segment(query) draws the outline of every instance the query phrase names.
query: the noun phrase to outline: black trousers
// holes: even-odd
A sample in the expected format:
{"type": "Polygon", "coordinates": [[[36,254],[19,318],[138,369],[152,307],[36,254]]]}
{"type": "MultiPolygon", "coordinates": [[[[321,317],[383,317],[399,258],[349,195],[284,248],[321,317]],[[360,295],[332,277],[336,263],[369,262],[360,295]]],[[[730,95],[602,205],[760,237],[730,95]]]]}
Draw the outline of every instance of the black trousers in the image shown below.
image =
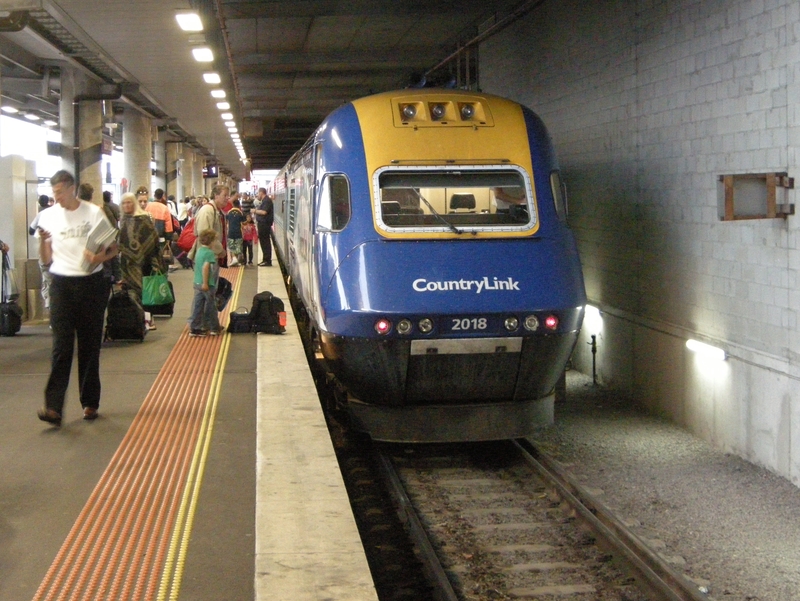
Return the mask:
{"type": "Polygon", "coordinates": [[[53,274],[50,289],[50,316],[53,338],[50,375],[45,390],[45,407],[62,413],[69,382],[76,336],[78,351],[78,366],[80,401],[83,407],[99,408],[101,388],[99,370],[99,359],[102,342],[104,317],[111,285],[101,272],[81,277],[67,277],[53,274]]]}
{"type": "Polygon", "coordinates": [[[253,241],[251,240],[244,240],[243,243],[243,248],[244,264],[252,264],[254,256],[253,241]]]}
{"type": "Polygon", "coordinates": [[[272,259],[271,230],[271,224],[262,223],[258,223],[258,236],[262,254],[262,262],[271,263],[272,259]]]}

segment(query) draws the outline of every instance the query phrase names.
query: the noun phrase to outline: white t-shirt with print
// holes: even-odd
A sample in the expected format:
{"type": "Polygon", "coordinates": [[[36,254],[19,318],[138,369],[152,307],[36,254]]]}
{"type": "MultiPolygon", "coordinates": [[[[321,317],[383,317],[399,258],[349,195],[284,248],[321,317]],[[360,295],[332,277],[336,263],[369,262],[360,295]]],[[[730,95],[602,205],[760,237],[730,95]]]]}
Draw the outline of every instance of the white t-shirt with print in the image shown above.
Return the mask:
{"type": "MultiPolygon", "coordinates": [[[[57,204],[40,213],[38,227],[51,233],[52,261],[49,271],[54,274],[64,276],[85,276],[89,274],[81,266],[86,247],[88,235],[99,221],[106,219],[104,212],[97,206],[89,202],[81,201],[79,206],[75,210],[69,211],[57,204]]],[[[100,263],[89,273],[95,273],[102,270],[104,264],[100,263]]]]}

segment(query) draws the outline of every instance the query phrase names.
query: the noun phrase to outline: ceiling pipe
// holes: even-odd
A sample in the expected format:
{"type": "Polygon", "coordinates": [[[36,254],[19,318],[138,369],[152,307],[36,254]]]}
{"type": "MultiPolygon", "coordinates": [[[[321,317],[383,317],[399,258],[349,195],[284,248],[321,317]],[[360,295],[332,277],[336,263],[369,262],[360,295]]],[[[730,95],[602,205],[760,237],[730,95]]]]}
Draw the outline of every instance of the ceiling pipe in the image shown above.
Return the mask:
{"type": "Polygon", "coordinates": [[[491,26],[485,31],[463,44],[454,52],[441,61],[433,67],[427,70],[422,76],[426,78],[436,71],[455,59],[459,57],[461,53],[494,35],[520,18],[526,13],[544,4],[545,0],[529,0],[518,7],[505,17],[491,26]]]}

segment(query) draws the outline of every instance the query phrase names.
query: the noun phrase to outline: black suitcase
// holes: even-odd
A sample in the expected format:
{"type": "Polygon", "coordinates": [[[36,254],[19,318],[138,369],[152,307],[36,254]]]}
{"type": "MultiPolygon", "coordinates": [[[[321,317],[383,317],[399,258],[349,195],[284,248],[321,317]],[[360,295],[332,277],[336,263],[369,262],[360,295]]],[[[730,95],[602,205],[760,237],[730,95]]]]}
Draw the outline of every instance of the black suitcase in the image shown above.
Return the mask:
{"type": "Polygon", "coordinates": [[[4,302],[0,304],[0,336],[13,336],[19,331],[21,327],[23,311],[16,302],[4,302]]]}
{"type": "Polygon", "coordinates": [[[274,334],[280,334],[285,332],[286,319],[283,301],[273,295],[268,291],[264,291],[256,294],[253,299],[253,304],[249,314],[252,322],[253,331],[274,334]]]}
{"type": "MultiPolygon", "coordinates": [[[[144,305],[143,307],[144,311],[149,312],[153,315],[164,316],[172,316],[174,311],[174,301],[170,303],[162,305],[144,305]]],[[[172,282],[168,281],[169,288],[172,293],[173,299],[175,298],[174,290],[172,282]]]]}
{"type": "Polygon", "coordinates": [[[0,314],[0,336],[13,336],[19,331],[21,327],[23,311],[17,303],[15,297],[13,301],[9,292],[5,289],[6,277],[6,271],[11,268],[7,253],[3,251],[2,256],[2,269],[0,273],[0,314]]]}
{"type": "Polygon", "coordinates": [[[144,320],[144,312],[141,306],[132,298],[126,290],[113,292],[107,308],[107,317],[104,340],[136,340],[143,341],[146,331],[144,320]]]}

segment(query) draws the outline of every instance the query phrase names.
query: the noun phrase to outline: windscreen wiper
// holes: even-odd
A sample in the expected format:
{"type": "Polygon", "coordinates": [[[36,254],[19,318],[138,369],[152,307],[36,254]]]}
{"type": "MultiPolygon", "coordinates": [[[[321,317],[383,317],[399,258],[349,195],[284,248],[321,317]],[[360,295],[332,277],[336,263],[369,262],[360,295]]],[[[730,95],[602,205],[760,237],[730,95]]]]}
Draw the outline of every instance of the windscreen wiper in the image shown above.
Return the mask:
{"type": "Polygon", "coordinates": [[[438,213],[432,206],[427,199],[424,198],[416,188],[411,188],[418,198],[424,202],[426,206],[430,209],[431,213],[449,228],[450,230],[459,235],[463,233],[463,231],[457,228],[438,213]]]}

